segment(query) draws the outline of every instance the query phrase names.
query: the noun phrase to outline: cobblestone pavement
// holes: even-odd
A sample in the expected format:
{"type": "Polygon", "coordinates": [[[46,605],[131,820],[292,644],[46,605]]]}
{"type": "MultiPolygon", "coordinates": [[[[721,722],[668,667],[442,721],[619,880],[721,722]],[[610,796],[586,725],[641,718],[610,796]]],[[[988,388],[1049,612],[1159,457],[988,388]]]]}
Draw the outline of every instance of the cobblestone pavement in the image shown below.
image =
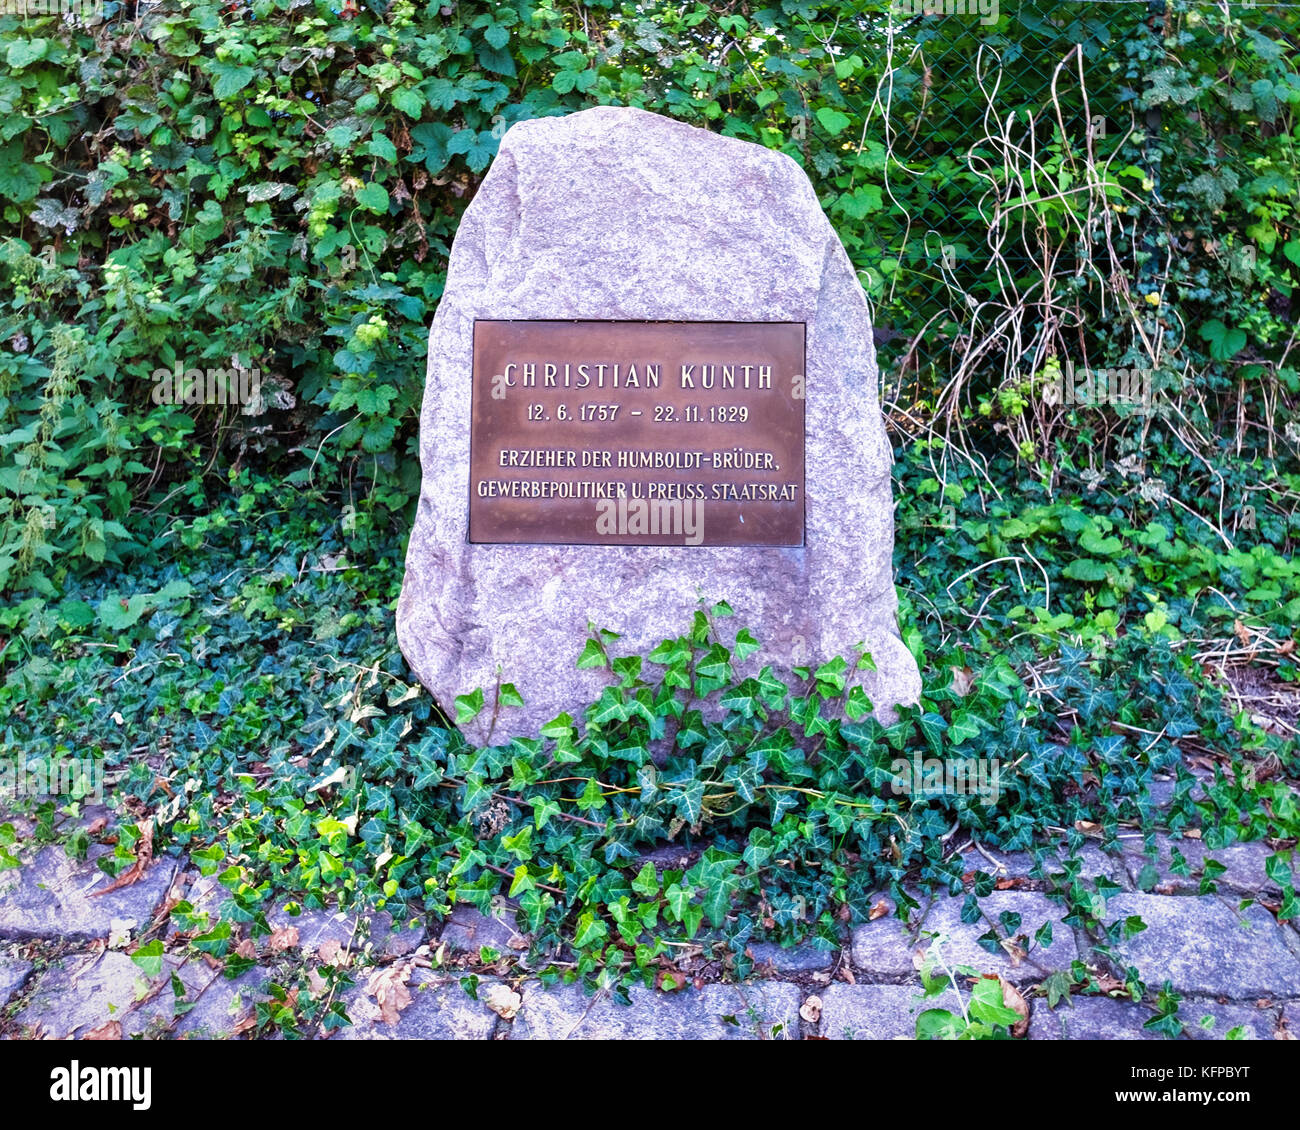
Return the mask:
{"type": "MultiPolygon", "coordinates": [[[[127,955],[144,933],[175,939],[167,908],[183,895],[198,909],[216,909],[222,888],[180,860],[160,857],[136,884],[98,896],[106,880],[92,862],[73,863],[60,847],[46,847],[20,869],[0,874],[0,1030],[6,1037],[223,1037],[248,1031],[272,981],[291,986],[285,972],[352,959],[356,984],[341,995],[353,1025],[333,1032],[334,1039],[782,1038],[883,1039],[914,1036],[916,1012],[933,1006],[959,1011],[952,995],[920,1004],[917,966],[927,941],[912,937],[892,913],[846,931],[840,951],[752,945],[757,976],[742,984],[700,983],[673,992],[633,989],[631,1008],[604,996],[586,998],[579,988],[480,972],[476,1000],[460,987],[464,969],[451,968],[486,946],[522,957],[513,926],[462,907],[445,923],[394,929],[387,913],[361,918],[319,911],[269,916],[274,935],[244,949],[258,963],[232,981],[208,960],[166,952],[158,975],[150,977],[127,955]]],[[[1135,965],[1151,990],[1168,980],[1184,996],[1179,1015],[1190,1038],[1222,1038],[1237,1028],[1246,1039],[1284,1039],[1300,1033],[1300,931],[1272,917],[1277,895],[1263,868],[1270,848],[1255,843],[1207,853],[1198,841],[1157,837],[1161,856],[1150,872],[1136,836],[1119,856],[1086,850],[1083,876],[1105,875],[1122,889],[1110,898],[1106,920],[1138,915],[1148,927],[1123,944],[1123,961],[1135,965]],[[1226,867],[1213,894],[1200,894],[1200,870],[1208,854],[1226,867]],[[1190,875],[1174,871],[1175,849],[1188,861],[1190,875]]],[[[1108,968],[1084,932],[1063,923],[1064,909],[1044,893],[1047,883],[1029,878],[1029,857],[991,853],[1000,864],[1001,887],[980,901],[987,916],[1020,915],[1019,933],[1031,937],[1043,922],[1054,922],[1051,944],[1020,960],[987,952],[975,940],[988,926],[961,922],[962,897],[941,897],[928,906],[921,929],[946,934],[945,959],[1004,976],[1031,1005],[1027,1039],[1161,1039],[1143,1024],[1155,1014],[1151,1006],[1100,996],[1065,998],[1054,1011],[1033,988],[1079,959],[1100,973],[1108,968]]],[[[968,868],[994,872],[994,864],[972,851],[968,868]]]]}

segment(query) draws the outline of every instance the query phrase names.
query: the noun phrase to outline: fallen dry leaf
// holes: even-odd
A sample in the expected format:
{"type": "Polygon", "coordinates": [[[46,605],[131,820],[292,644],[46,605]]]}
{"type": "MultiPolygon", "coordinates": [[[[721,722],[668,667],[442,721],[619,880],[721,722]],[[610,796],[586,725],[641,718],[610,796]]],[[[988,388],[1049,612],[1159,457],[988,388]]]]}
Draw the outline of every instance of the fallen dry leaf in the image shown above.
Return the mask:
{"type": "Polygon", "coordinates": [[[685,975],[674,970],[666,969],[659,972],[656,978],[657,989],[666,992],[675,992],[684,987],[686,983],[685,975]]]}
{"type": "Polygon", "coordinates": [[[299,932],[296,926],[288,925],[275,928],[268,941],[268,948],[273,952],[283,952],[290,949],[295,948],[299,945],[299,932]]]}
{"type": "Polygon", "coordinates": [[[307,972],[307,979],[309,988],[313,994],[318,996],[324,993],[327,989],[327,982],[320,974],[318,970],[314,968],[309,968],[307,972]]]}
{"type": "Polygon", "coordinates": [[[1018,1038],[1024,1037],[1028,1031],[1030,1010],[1028,1004],[1018,990],[1003,978],[999,977],[1001,985],[1004,1005],[1017,1013],[1022,1019],[1011,1027],[1010,1031],[1013,1037],[1018,1038]]]}
{"type": "Polygon", "coordinates": [[[868,919],[873,921],[890,913],[890,907],[888,903],[882,899],[872,906],[869,912],[868,919]]]}
{"type": "Polygon", "coordinates": [[[110,918],[110,925],[107,945],[109,949],[122,949],[130,942],[131,932],[138,924],[136,919],[110,918]]]}
{"type": "Polygon", "coordinates": [[[255,1011],[250,1009],[244,1016],[231,1027],[231,1036],[238,1036],[256,1027],[256,1018],[255,1011]]]}
{"type": "Polygon", "coordinates": [[[341,943],[336,939],[331,938],[323,942],[318,950],[317,957],[321,964],[332,966],[347,965],[341,943]]]}
{"type": "Polygon", "coordinates": [[[375,1002],[379,1009],[383,1023],[393,1025],[399,1021],[401,1011],[412,1003],[411,993],[406,983],[408,968],[406,963],[399,962],[378,971],[371,975],[365,991],[375,1002]]]}
{"type": "Polygon", "coordinates": [[[822,1009],[822,999],[815,995],[811,995],[804,1001],[799,1010],[800,1015],[806,1022],[814,1024],[819,1022],[822,1009]]]}
{"type": "Polygon", "coordinates": [[[124,1037],[121,1023],[116,1020],[111,1020],[98,1027],[86,1032],[82,1039],[87,1040],[120,1040],[124,1037]]]}
{"type": "Polygon", "coordinates": [[[91,897],[97,897],[128,886],[141,879],[152,861],[153,848],[154,825],[152,818],[140,825],[140,836],[136,845],[136,857],[134,863],[105,887],[91,893],[91,897]]]}
{"type": "Polygon", "coordinates": [[[513,1019],[519,1010],[522,1002],[521,995],[502,983],[495,983],[480,991],[480,998],[486,1006],[502,1018],[508,1020],[513,1019]]]}
{"type": "Polygon", "coordinates": [[[963,697],[969,694],[975,682],[974,671],[969,667],[952,667],[952,690],[957,695],[963,697]]]}
{"type": "Polygon", "coordinates": [[[243,939],[235,948],[235,954],[240,957],[250,960],[256,960],[257,956],[257,951],[254,942],[250,939],[243,939]]]}

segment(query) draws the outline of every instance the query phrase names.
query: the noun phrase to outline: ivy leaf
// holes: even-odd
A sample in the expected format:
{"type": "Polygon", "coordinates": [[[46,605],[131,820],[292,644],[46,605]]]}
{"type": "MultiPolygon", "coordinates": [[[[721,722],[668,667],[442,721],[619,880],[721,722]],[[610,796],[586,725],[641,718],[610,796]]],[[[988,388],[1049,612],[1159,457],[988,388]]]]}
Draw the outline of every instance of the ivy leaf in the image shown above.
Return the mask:
{"type": "Polygon", "coordinates": [[[135,949],[131,956],[131,960],[151,979],[157,977],[161,972],[164,953],[164,945],[161,939],[155,939],[135,949]]]}
{"type": "Polygon", "coordinates": [[[659,890],[659,883],[657,873],[652,863],[646,862],[631,883],[631,887],[633,891],[644,898],[651,898],[657,895],[659,890]]]}
{"type": "Polygon", "coordinates": [[[576,945],[580,947],[586,947],[599,942],[608,936],[608,926],[591,911],[585,911],[579,917],[574,939],[576,945]]]}
{"type": "Polygon", "coordinates": [[[473,721],[482,711],[484,704],[484,695],[481,688],[477,688],[472,693],[455,697],[454,703],[456,712],[455,722],[458,727],[473,721]]]}
{"type": "Polygon", "coordinates": [[[741,629],[736,636],[735,649],[736,660],[743,662],[747,657],[757,651],[761,645],[747,629],[741,629]]]}
{"type": "Polygon", "coordinates": [[[588,639],[582,653],[577,662],[577,669],[603,667],[607,665],[605,653],[597,641],[593,639],[588,639]]]}

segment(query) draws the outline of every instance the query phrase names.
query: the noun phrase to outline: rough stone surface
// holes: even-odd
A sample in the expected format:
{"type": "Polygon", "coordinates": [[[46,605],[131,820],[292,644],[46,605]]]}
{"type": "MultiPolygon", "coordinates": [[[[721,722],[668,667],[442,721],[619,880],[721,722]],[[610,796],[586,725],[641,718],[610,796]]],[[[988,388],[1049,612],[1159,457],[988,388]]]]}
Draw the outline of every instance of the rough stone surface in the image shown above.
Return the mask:
{"type": "MultiPolygon", "coordinates": [[[[359,934],[356,918],[346,913],[321,910],[304,910],[295,916],[282,909],[267,914],[267,921],[273,930],[289,927],[297,928],[298,934],[298,944],[296,948],[305,955],[314,955],[328,941],[334,941],[344,948],[358,949],[364,943],[359,934]]],[[[268,939],[264,938],[260,942],[265,945],[268,939]]]]}
{"type": "Polygon", "coordinates": [[[829,970],[835,965],[840,956],[838,951],[818,949],[810,945],[806,945],[787,948],[775,943],[751,943],[748,949],[758,971],[770,970],[779,975],[806,973],[829,970]]]}
{"type": "Polygon", "coordinates": [[[1158,856],[1155,860],[1145,854],[1142,839],[1126,841],[1124,860],[1132,883],[1140,888],[1140,880],[1146,864],[1151,864],[1156,875],[1147,877],[1150,889],[1160,894],[1199,893],[1207,857],[1221,864],[1227,869],[1213,880],[1218,889],[1249,893],[1276,889],[1277,885],[1268,876],[1265,869],[1266,861],[1275,852],[1263,841],[1233,844],[1225,848],[1211,849],[1197,839],[1174,838],[1158,833],[1155,838],[1158,856]],[[1177,874],[1172,870],[1173,853],[1176,849],[1187,863],[1187,874],[1177,874]]]}
{"type": "Polygon", "coordinates": [[[1033,1000],[1028,1036],[1029,1040],[1165,1040],[1160,1032],[1142,1027],[1154,1014],[1151,1010],[1131,1002],[1098,997],[1073,997],[1061,1001],[1055,1010],[1050,1009],[1044,999],[1033,1000]]]}
{"type": "Polygon", "coordinates": [[[1120,958],[1137,967],[1144,982],[1156,988],[1168,979],[1179,990],[1244,1000],[1278,995],[1286,997],[1300,995],[1300,960],[1292,948],[1294,941],[1258,903],[1239,911],[1229,902],[1216,897],[1172,897],[1134,893],[1118,895],[1108,903],[1107,918],[1141,917],[1147,928],[1119,946],[1120,958]]]}
{"type": "MultiPolygon", "coordinates": [[[[998,973],[1015,984],[1039,981],[1052,972],[1068,967],[1078,954],[1072,931],[1059,922],[1064,910],[1039,893],[997,890],[979,901],[984,913],[996,923],[1004,911],[1022,915],[1017,934],[1026,934],[1032,960],[1014,961],[1009,954],[995,954],[983,948],[976,940],[991,928],[986,920],[967,925],[959,919],[964,898],[937,898],[921,926],[923,934],[935,933],[948,936],[940,951],[948,964],[967,964],[982,973],[998,973]],[[1052,946],[1044,948],[1032,944],[1035,932],[1049,919],[1054,923],[1052,946]]],[[[931,940],[922,936],[916,943],[898,918],[885,916],[857,927],[853,934],[852,951],[855,967],[878,977],[905,978],[913,976],[931,940]]]]}
{"type": "Polygon", "coordinates": [[[60,847],[52,846],[41,851],[33,861],[19,869],[0,874],[0,937],[81,940],[107,938],[113,919],[132,920],[143,926],[148,923],[166,892],[178,868],[175,859],[157,859],[141,879],[131,885],[97,897],[92,893],[109,885],[110,877],[94,866],[74,862],[60,847]]]}
{"type": "Polygon", "coordinates": [[[1195,1039],[1210,1040],[1225,1040],[1229,1032],[1238,1028],[1242,1029],[1243,1038],[1250,1040],[1270,1040],[1276,1038],[1280,1009],[1271,1003],[1263,1007],[1253,1004],[1237,1004],[1186,998],[1180,1005],[1179,1014],[1185,1025],[1185,1035],[1195,1039]],[[1211,1024],[1202,1023],[1207,1020],[1212,1020],[1211,1024]]]}
{"type": "MultiPolygon", "coordinates": [[[[499,671],[519,688],[527,707],[503,711],[492,738],[531,734],[565,708],[575,714],[606,685],[601,671],[575,669],[591,621],[623,635],[618,647],[630,653],[683,634],[700,602],[725,599],[765,647],[737,672],[771,661],[779,672],[808,659],[849,653],[864,640],[879,671],[858,673],[883,717],[920,694],[920,674],[898,635],[892,565],[893,517],[889,449],[878,404],[876,363],[866,300],[851,265],[801,168],[784,154],[631,108],[600,107],[516,124],[506,133],[497,158],[461,222],[450,258],[447,285],[433,320],[421,428],[422,487],[396,619],[402,652],[445,711],[461,693],[496,686],[499,671]],[[475,319],[594,319],[794,321],[807,324],[805,547],[797,548],[638,547],[468,544],[467,540],[472,338],[475,319]]],[[[488,710],[466,735],[484,741],[488,710]]]]}
{"type": "Polygon", "coordinates": [[[588,999],[577,985],[544,989],[534,983],[524,986],[522,1008],[513,1023],[510,1039],[648,1039],[661,1040],[799,1038],[802,995],[797,986],[773,982],[752,982],[734,985],[710,984],[697,992],[689,989],[671,995],[639,987],[630,990],[631,1006],[621,1005],[607,995],[588,999]]]}
{"type": "MultiPolygon", "coordinates": [[[[1050,875],[1063,873],[1061,861],[1066,853],[1052,849],[1044,854],[1043,880],[1030,877],[1036,863],[1032,852],[1002,852],[991,850],[990,854],[1001,866],[993,863],[972,846],[963,856],[967,870],[984,872],[997,878],[1012,878],[1028,880],[1048,890],[1051,886],[1050,875]]],[[[1094,845],[1085,843],[1077,854],[1081,864],[1080,878],[1088,880],[1101,876],[1118,881],[1125,880],[1124,861],[1106,853],[1094,845]]]]}
{"type": "Polygon", "coordinates": [[[409,919],[403,919],[395,930],[391,914],[382,910],[370,917],[370,940],[376,951],[392,956],[405,956],[415,951],[427,938],[427,930],[421,923],[414,926],[407,925],[409,919]]]}
{"type": "Polygon", "coordinates": [[[181,1014],[171,1031],[180,1039],[230,1039],[233,1028],[250,1014],[257,1002],[268,998],[263,989],[269,974],[258,968],[251,969],[234,979],[228,979],[218,972],[194,969],[199,963],[190,962],[181,975],[187,986],[187,996],[193,1006],[181,1014]],[[193,971],[193,977],[186,974],[193,971]]]}
{"type": "Polygon", "coordinates": [[[16,958],[0,956],[0,1007],[6,1004],[25,983],[33,967],[31,962],[26,961],[16,958]]]}
{"type": "Polygon", "coordinates": [[[1300,1040],[1300,1001],[1290,1001],[1285,1004],[1282,1013],[1283,1030],[1293,1039],[1300,1040]]]}
{"type": "Polygon", "coordinates": [[[354,1025],[339,1030],[333,1038],[347,1040],[420,1039],[427,1040],[484,1040],[492,1038],[499,1018],[483,1001],[484,992],[492,982],[482,977],[478,985],[479,1000],[472,999],[460,985],[458,980],[436,975],[428,970],[416,970],[408,983],[412,1002],[400,1010],[398,1022],[394,1025],[383,1022],[378,1005],[364,993],[364,981],[344,996],[345,1006],[354,1025]]]}
{"type": "Polygon", "coordinates": [[[917,1016],[926,1009],[941,1008],[960,1015],[960,1003],[951,989],[937,997],[924,1000],[918,985],[849,985],[835,982],[819,993],[822,1003],[818,1034],[828,1039],[839,1040],[886,1040],[915,1038],[917,1016]]]}
{"type": "Polygon", "coordinates": [[[440,935],[440,942],[445,943],[452,952],[464,952],[477,953],[483,945],[504,953],[516,948],[510,945],[511,940],[520,937],[519,932],[514,924],[515,907],[507,907],[495,915],[485,916],[472,907],[465,904],[457,904],[444,925],[440,935]]]}
{"type": "Polygon", "coordinates": [[[155,1020],[160,1027],[170,1023],[172,994],[165,983],[171,970],[165,966],[159,978],[149,979],[125,952],[105,951],[99,954],[69,957],[42,973],[15,1019],[20,1028],[39,1028],[40,1033],[48,1038],[63,1039],[84,1037],[87,1032],[111,1021],[120,1022],[125,1038],[145,1033],[155,1020]]]}
{"type": "MultiPolygon", "coordinates": [[[[1151,1007],[1126,1000],[1103,997],[1074,997],[1062,1001],[1053,1012],[1042,999],[1033,1001],[1029,1038],[1052,1040],[1163,1040],[1167,1038],[1160,1032],[1143,1026],[1157,1014],[1151,1007]]],[[[1183,1033],[1186,1038],[1223,1041],[1231,1030],[1241,1027],[1245,1039],[1266,1040],[1274,1038],[1279,1010],[1275,1005],[1262,1008],[1246,1004],[1226,1004],[1196,999],[1185,999],[1180,1003],[1179,1016],[1184,1026],[1183,1033]],[[1214,1021],[1209,1027],[1201,1025],[1207,1016],[1214,1021]]]]}

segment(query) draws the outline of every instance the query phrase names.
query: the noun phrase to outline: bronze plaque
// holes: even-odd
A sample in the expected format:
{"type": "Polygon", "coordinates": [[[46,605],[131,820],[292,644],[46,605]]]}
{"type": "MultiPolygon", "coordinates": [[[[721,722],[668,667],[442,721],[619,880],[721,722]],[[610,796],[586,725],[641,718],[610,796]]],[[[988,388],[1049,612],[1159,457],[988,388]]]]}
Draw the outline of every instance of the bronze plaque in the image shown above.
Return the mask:
{"type": "Polygon", "coordinates": [[[793,323],[477,320],[474,327],[470,454],[469,542],[639,545],[802,546],[804,539],[804,454],[805,324],[793,323]]]}

